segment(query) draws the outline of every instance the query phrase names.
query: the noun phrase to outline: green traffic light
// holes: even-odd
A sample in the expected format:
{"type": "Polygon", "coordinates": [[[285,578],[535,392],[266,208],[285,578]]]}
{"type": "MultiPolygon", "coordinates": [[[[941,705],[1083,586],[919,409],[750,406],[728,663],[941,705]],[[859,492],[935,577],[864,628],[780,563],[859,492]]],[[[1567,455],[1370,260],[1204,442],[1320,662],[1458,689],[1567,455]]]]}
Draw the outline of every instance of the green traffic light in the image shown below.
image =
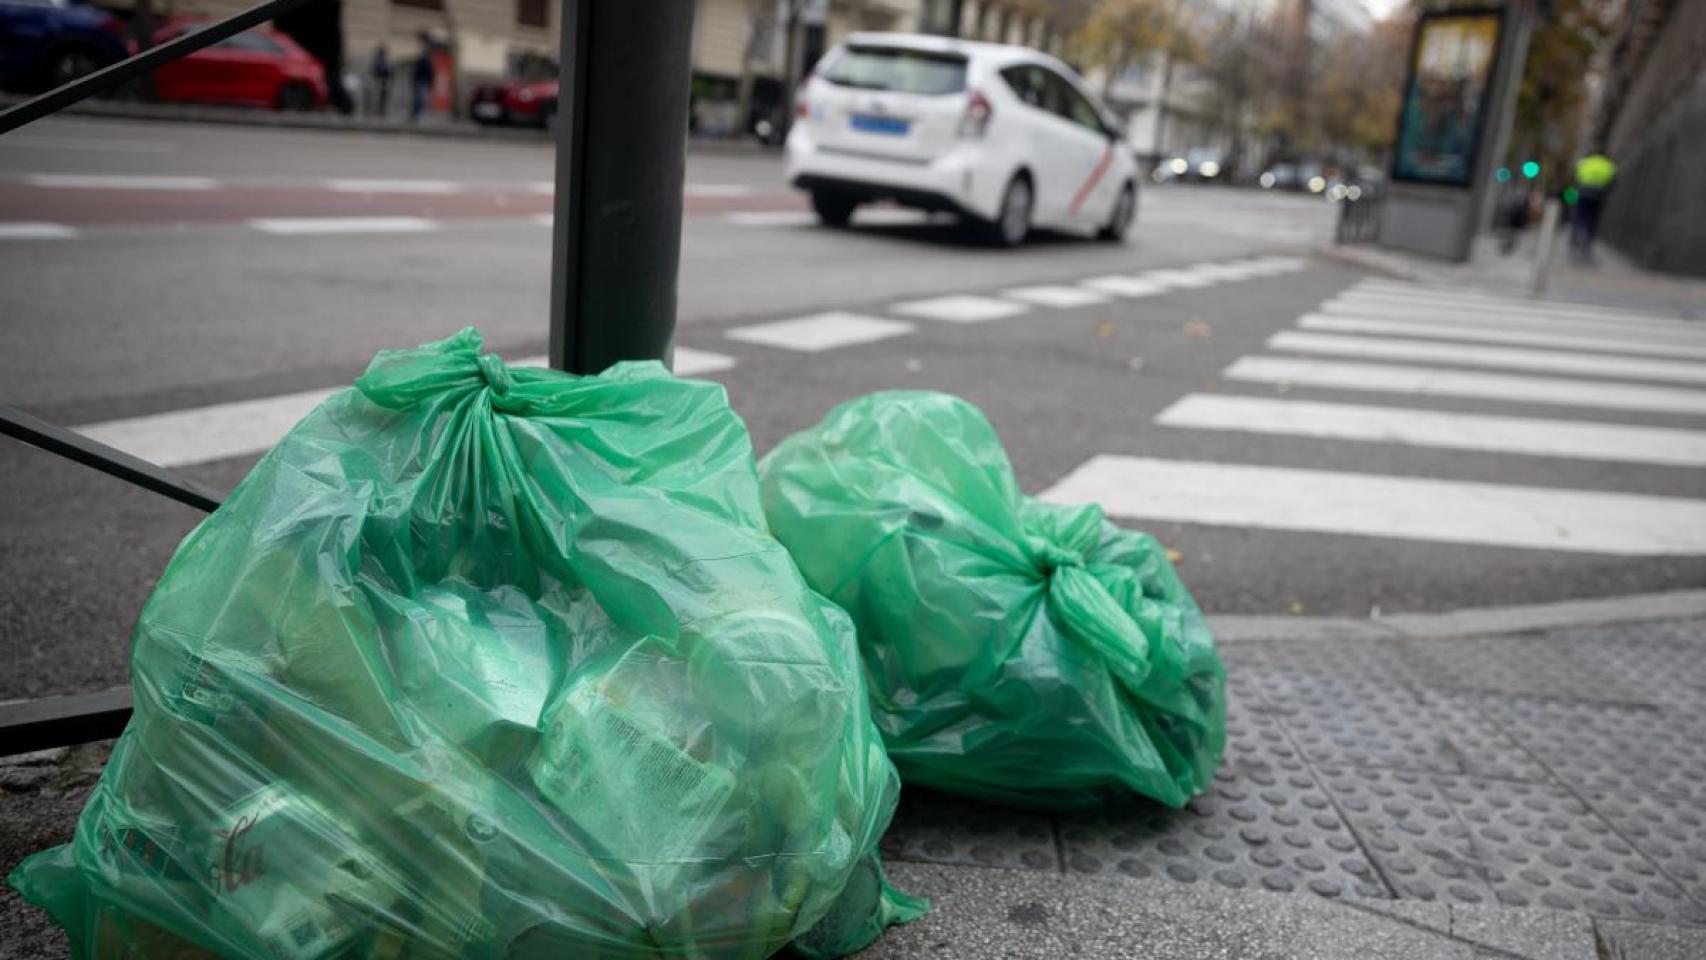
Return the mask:
{"type": "Polygon", "coordinates": [[[1576,204],[1579,198],[1579,191],[1573,186],[1565,188],[1562,193],[1562,197],[1565,204],[1572,206],[1576,204]]]}
{"type": "Polygon", "coordinates": [[[1541,169],[1541,165],[1535,161],[1532,160],[1522,163],[1522,172],[1525,178],[1532,180],[1539,176],[1541,169]]]}
{"type": "Polygon", "coordinates": [[[1508,182],[1511,178],[1512,174],[1508,167],[1499,167],[1495,173],[1495,178],[1497,182],[1502,183],[1508,182]]]}

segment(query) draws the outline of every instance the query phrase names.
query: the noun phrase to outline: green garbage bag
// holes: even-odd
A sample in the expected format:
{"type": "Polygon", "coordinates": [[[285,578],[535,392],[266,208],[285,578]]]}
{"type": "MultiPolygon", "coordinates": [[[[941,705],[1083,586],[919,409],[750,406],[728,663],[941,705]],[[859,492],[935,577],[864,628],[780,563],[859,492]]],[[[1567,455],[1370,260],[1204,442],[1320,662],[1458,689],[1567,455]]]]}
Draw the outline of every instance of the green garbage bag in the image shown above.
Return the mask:
{"type": "Polygon", "coordinates": [[[373,958],[764,958],[803,934],[808,956],[847,953],[923,906],[886,888],[875,852],[895,805],[898,781],[870,719],[850,622],[805,585],[785,549],[765,532],[749,438],[719,385],[672,378],[659,363],[622,364],[595,378],[503,366],[472,329],[415,350],[381,353],[354,388],[333,396],[289,433],[178,549],[133,632],[134,715],[67,845],[26,859],[9,882],[66,928],[76,957],[373,958]]]}
{"type": "Polygon", "coordinates": [[[1177,808],[1207,787],[1224,745],[1224,672],[1203,618],[1156,539],[1106,523],[1099,507],[1051,505],[1023,496],[996,432],[977,408],[956,397],[926,392],[886,392],[855,399],[831,411],[820,424],[786,439],[759,465],[764,505],[773,533],[791,550],[810,584],[845,608],[855,621],[876,721],[904,782],[1025,808],[1064,810],[1092,807],[1133,791],[1177,808]]]}

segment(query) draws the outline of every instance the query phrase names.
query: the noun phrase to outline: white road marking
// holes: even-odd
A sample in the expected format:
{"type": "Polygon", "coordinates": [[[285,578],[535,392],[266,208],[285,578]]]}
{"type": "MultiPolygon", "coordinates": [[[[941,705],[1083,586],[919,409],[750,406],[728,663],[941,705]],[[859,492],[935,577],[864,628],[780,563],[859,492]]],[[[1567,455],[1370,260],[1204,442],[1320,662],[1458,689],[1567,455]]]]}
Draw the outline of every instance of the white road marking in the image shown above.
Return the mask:
{"type": "Polygon", "coordinates": [[[814,353],[849,345],[866,343],[912,333],[915,328],[910,323],[839,311],[831,311],[788,320],[738,327],[726,331],[725,336],[732,339],[802,352],[814,353]]]}
{"type": "Polygon", "coordinates": [[[1224,263],[1207,263],[1199,265],[1193,269],[1200,274],[1215,277],[1223,281],[1241,281],[1261,274],[1265,269],[1260,265],[1245,261],[1233,261],[1224,263]]]}
{"type": "Polygon", "coordinates": [[[1702,324],[1670,316],[1580,305],[1429,290],[1408,292],[1358,285],[1343,292],[1335,299],[1346,304],[1364,304],[1388,309],[1427,313],[1443,313],[1495,317],[1517,316],[1575,320],[1593,320],[1608,324],[1663,328],[1701,329],[1702,324]]]}
{"type": "Polygon", "coordinates": [[[1040,285],[1014,288],[999,291],[1001,296],[1042,306],[1057,308],[1070,308],[1107,303],[1110,297],[1082,287],[1061,285],[1040,285]]]}
{"type": "Polygon", "coordinates": [[[76,428],[83,435],[167,468],[255,454],[269,449],[307,414],[337,390],[323,389],[219,404],[94,424],[76,428]]]}
{"type": "Polygon", "coordinates": [[[1349,440],[1578,459],[1685,466],[1706,466],[1706,432],[1616,424],[1444,412],[1416,409],[1211,394],[1191,394],[1172,404],[1155,418],[1155,423],[1170,427],[1349,440]]]}
{"type": "Polygon", "coordinates": [[[251,219],[246,222],[253,229],[274,235],[309,235],[428,232],[440,228],[438,222],[425,218],[401,216],[383,217],[329,217],[263,218],[251,219]]]}
{"type": "Polygon", "coordinates": [[[748,211],[728,213],[725,218],[730,223],[741,226],[756,227],[785,227],[813,225],[817,222],[816,216],[808,211],[789,211],[748,211]]]}
{"type": "Polygon", "coordinates": [[[420,179],[357,179],[341,178],[322,181],[324,187],[335,192],[350,193],[431,194],[441,195],[461,192],[463,185],[452,181],[420,179]]]}
{"type": "Polygon", "coordinates": [[[1483,367],[1542,371],[1648,380],[1706,383],[1706,364],[1607,355],[1423,342],[1410,340],[1289,331],[1279,332],[1268,339],[1270,349],[1337,356],[1394,360],[1413,360],[1483,367]]]}
{"type": "Polygon", "coordinates": [[[755,188],[747,185],[735,184],[701,183],[688,182],[684,186],[684,196],[708,198],[741,197],[749,196],[756,192],[755,188]]]}
{"type": "Polygon", "coordinates": [[[1441,317],[1462,320],[1478,319],[1484,322],[1502,322],[1508,319],[1562,323],[1593,323],[1602,326],[1634,331],[1655,330],[1699,333],[1706,324],[1674,319],[1626,316],[1600,313],[1564,312],[1533,308],[1525,305],[1422,301],[1406,297],[1390,297],[1350,291],[1329,300],[1322,306],[1330,311],[1409,318],[1441,317]]]}
{"type": "Polygon", "coordinates": [[[1275,275],[1299,271],[1307,268],[1309,262],[1304,258],[1285,256],[1266,256],[1250,262],[1251,266],[1268,275],[1275,275]]]}
{"type": "Polygon", "coordinates": [[[121,189],[144,190],[198,191],[215,190],[220,184],[212,178],[183,176],[101,175],[69,174],[37,174],[27,176],[24,181],[33,186],[42,187],[81,189],[121,189]]]}
{"type": "Polygon", "coordinates": [[[1508,321],[1501,321],[1496,325],[1393,320],[1311,313],[1299,318],[1297,325],[1302,329],[1348,333],[1386,334],[1458,341],[1471,341],[1553,347],[1580,350],[1598,350],[1669,357],[1692,357],[1706,359],[1706,339],[1695,344],[1648,341],[1625,330],[1622,336],[1602,335],[1597,336],[1566,332],[1537,331],[1530,329],[1507,329],[1508,321]]]}
{"type": "Polygon", "coordinates": [[[77,236],[78,232],[75,228],[60,224],[41,222],[15,221],[0,221],[0,240],[20,240],[69,239],[77,236]]]}
{"type": "Polygon", "coordinates": [[[1240,358],[1221,373],[1225,379],[1293,386],[1429,396],[1458,396],[1520,403],[1706,415],[1706,391],[1660,386],[1478,372],[1437,368],[1282,357],[1253,356],[1240,358]]]}
{"type": "Polygon", "coordinates": [[[1341,298],[1326,301],[1317,308],[1318,313],[1360,318],[1431,324],[1454,328],[1469,326],[1484,329],[1518,329],[1592,335],[1621,338],[1640,338],[1645,341],[1706,344],[1706,324],[1685,325],[1673,322],[1652,324],[1623,321],[1500,313],[1490,314],[1468,313],[1448,308],[1423,308],[1341,298]]]}
{"type": "Polygon", "coordinates": [[[1191,269],[1165,269],[1147,271],[1137,275],[1138,279],[1165,287],[1198,288],[1220,282],[1220,278],[1209,274],[1197,272],[1191,269]]]}
{"type": "Polygon", "coordinates": [[[1098,502],[1112,516],[1151,520],[1629,556],[1706,555],[1706,501],[1675,498],[1205,462],[1174,461],[1098,454],[1040,496],[1054,503],[1098,502]]]}
{"type": "Polygon", "coordinates": [[[890,312],[926,319],[955,323],[976,323],[1009,317],[1029,312],[1031,308],[1028,304],[998,298],[969,295],[950,295],[893,304],[889,308],[890,312]]]}
{"type": "Polygon", "coordinates": [[[1359,282],[1347,292],[1387,300],[1415,300],[1436,303],[1457,303],[1469,307],[1515,309],[1560,316],[1578,315],[1642,322],[1678,322],[1675,317],[1665,314],[1575,302],[1502,296],[1470,288],[1441,287],[1368,279],[1359,282]]]}
{"type": "Polygon", "coordinates": [[[676,347],[673,352],[673,371],[676,375],[684,377],[697,376],[727,370],[735,367],[737,362],[735,358],[724,354],[683,347],[676,347]]]}
{"type": "Polygon", "coordinates": [[[1100,292],[1128,298],[1137,298],[1157,295],[1167,293],[1168,287],[1149,279],[1128,275],[1114,274],[1088,278],[1079,282],[1079,286],[1100,292]]]}

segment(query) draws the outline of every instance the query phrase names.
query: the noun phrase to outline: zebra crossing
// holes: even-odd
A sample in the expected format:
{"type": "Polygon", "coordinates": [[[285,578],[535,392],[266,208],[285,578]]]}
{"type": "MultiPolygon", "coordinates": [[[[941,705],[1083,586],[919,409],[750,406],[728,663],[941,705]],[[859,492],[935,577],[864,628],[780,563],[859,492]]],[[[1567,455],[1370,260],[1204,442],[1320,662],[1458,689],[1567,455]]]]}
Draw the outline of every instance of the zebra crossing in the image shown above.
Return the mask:
{"type": "Polygon", "coordinates": [[[1179,290],[1194,290],[1217,284],[1297,272],[1309,265],[1302,257],[1271,255],[1219,263],[1206,262],[1178,268],[1154,269],[1137,273],[1097,275],[1053,284],[1012,288],[992,294],[951,294],[890,304],[883,312],[903,319],[878,316],[876,311],[862,312],[834,311],[731,328],[723,334],[730,339],[792,351],[812,353],[909,335],[918,329],[910,320],[955,324],[974,324],[1020,316],[1038,309],[1070,309],[1110,302],[1117,299],[1139,299],[1179,290]]]}
{"type": "MultiPolygon", "coordinates": [[[[1154,416],[1157,428],[1350,442],[1353,451],[1388,445],[1430,449],[1449,459],[1524,456],[1692,472],[1706,465],[1705,324],[1627,311],[1524,300],[1382,280],[1365,279],[1267,339],[1264,352],[1236,358],[1219,376],[1230,392],[1187,393],[1154,416]],[[1696,418],[1687,426],[1649,422],[1653,415],[1696,418]],[[1489,409],[1464,412],[1464,400],[1479,401],[1489,409]],[[1324,399],[1291,396],[1299,388],[1319,392],[1324,399]],[[1557,409],[1557,416],[1533,416],[1534,406],[1557,409]],[[1443,409],[1428,408],[1429,401],[1455,401],[1443,409]]],[[[1099,502],[1112,516],[1140,520],[1623,556],[1706,555],[1706,499],[1612,490],[1587,490],[1218,461],[1191,461],[1099,454],[1082,463],[1041,495],[1056,503],[1099,502]]],[[[1706,484],[1690,481],[1683,489],[1706,490],[1706,484]]]]}

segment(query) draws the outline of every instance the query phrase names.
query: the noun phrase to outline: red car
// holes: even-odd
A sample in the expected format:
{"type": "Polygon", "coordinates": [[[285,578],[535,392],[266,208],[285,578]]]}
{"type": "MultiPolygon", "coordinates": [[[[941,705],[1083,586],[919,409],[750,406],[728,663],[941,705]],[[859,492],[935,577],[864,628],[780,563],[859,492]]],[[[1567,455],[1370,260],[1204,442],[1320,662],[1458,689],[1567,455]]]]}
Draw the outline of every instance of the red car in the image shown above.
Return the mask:
{"type": "Polygon", "coordinates": [[[556,119],[559,88],[558,80],[532,81],[507,81],[476,87],[470,101],[470,115],[478,122],[484,125],[534,126],[549,129],[556,119]]]}
{"type": "MultiPolygon", "coordinates": [[[[248,105],[283,110],[313,110],[325,106],[328,96],[322,64],[284,33],[268,28],[257,28],[237,34],[159,67],[154,74],[155,88],[162,101],[248,105]]],[[[163,43],[206,25],[200,22],[174,21],[154,34],[154,44],[163,43]]]]}

